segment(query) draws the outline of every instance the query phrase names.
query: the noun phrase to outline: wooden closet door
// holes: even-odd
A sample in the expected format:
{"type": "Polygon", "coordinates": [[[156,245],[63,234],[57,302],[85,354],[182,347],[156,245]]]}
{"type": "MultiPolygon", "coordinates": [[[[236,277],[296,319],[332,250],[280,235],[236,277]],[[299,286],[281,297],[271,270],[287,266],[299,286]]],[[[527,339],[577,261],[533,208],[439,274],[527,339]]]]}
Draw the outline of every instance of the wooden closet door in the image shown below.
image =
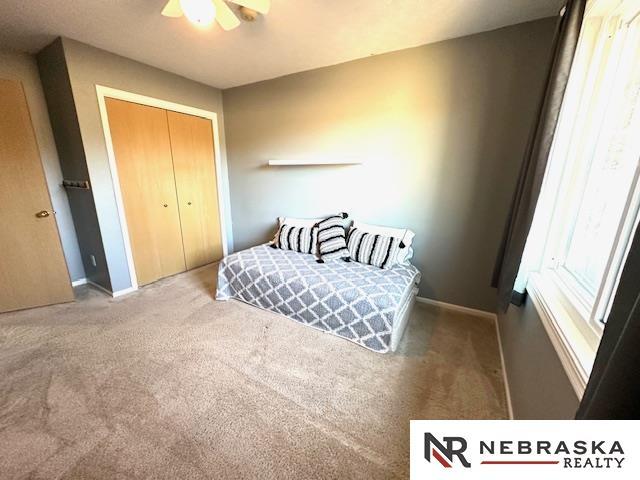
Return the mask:
{"type": "Polygon", "coordinates": [[[212,125],[210,120],[199,117],[168,111],[168,120],[172,150],[175,176],[180,212],[186,264],[188,269],[198,267],[221,259],[223,257],[216,177],[212,125]]]}
{"type": "Polygon", "coordinates": [[[40,157],[31,119],[22,85],[18,82],[10,80],[0,80],[0,226],[0,312],[70,301],[74,298],[40,157]]]}
{"type": "Polygon", "coordinates": [[[163,277],[184,271],[185,263],[174,177],[166,110],[108,98],[106,102],[109,124],[125,211],[138,283],[144,285],[163,277]]]}

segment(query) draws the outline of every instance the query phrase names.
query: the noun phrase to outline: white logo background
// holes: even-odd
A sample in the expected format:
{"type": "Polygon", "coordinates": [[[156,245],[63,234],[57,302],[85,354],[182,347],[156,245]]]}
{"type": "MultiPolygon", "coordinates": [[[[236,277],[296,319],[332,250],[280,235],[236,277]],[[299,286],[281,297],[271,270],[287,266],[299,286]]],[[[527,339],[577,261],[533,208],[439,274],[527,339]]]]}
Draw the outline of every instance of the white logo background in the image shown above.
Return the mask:
{"type": "Polygon", "coordinates": [[[425,479],[492,479],[526,480],[599,479],[640,479],[640,421],[581,421],[571,420],[561,421],[425,420],[412,420],[410,428],[410,471],[412,480],[425,479]],[[445,446],[444,437],[464,437],[467,442],[467,449],[463,454],[472,467],[466,469],[457,457],[453,457],[450,468],[445,468],[432,454],[430,462],[425,459],[425,432],[430,433],[445,446]],[[551,441],[551,454],[536,454],[536,441],[551,441]],[[587,452],[583,454],[573,454],[574,441],[587,441],[587,452]],[[495,441],[495,453],[480,452],[480,440],[487,442],[495,441]],[[518,454],[518,441],[531,442],[533,453],[518,454]],[[591,453],[591,441],[604,442],[602,448],[606,453],[591,453]],[[565,442],[571,453],[553,453],[559,442],[565,442]],[[608,453],[614,441],[619,441],[624,453],[608,453]],[[499,452],[501,442],[512,442],[503,444],[514,453],[499,452]],[[553,462],[557,463],[486,463],[491,462],[553,462]],[[573,468],[565,468],[568,459],[573,468]],[[620,469],[616,460],[623,459],[620,469]],[[604,468],[609,457],[609,468],[604,468]],[[593,466],[586,465],[588,458],[593,466]]]}

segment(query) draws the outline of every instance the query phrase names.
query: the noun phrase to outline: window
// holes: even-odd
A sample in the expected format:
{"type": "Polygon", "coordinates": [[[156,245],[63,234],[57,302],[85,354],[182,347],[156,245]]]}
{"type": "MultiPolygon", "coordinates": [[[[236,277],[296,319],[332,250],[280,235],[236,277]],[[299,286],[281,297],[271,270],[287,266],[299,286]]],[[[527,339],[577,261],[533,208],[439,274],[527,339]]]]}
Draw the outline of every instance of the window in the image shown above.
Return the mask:
{"type": "Polygon", "coordinates": [[[595,0],[588,4],[543,185],[516,288],[526,286],[537,306],[547,315],[548,330],[565,363],[571,363],[574,386],[579,394],[584,390],[625,257],[639,218],[640,196],[640,0],[595,0]]]}

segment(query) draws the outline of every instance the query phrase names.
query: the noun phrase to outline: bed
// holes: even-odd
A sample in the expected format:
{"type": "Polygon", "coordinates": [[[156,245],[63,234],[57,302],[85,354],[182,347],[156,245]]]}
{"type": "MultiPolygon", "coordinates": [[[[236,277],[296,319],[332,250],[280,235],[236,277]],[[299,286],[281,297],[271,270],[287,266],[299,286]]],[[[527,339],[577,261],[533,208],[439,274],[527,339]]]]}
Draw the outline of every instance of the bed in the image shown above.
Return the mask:
{"type": "Polygon", "coordinates": [[[396,265],[388,270],[355,262],[345,262],[341,260],[317,263],[313,255],[272,248],[266,244],[235,253],[224,258],[219,265],[216,300],[236,299],[260,308],[282,314],[301,323],[349,340],[373,351],[383,353],[395,351],[405,329],[420,279],[420,272],[412,265],[396,265]]]}

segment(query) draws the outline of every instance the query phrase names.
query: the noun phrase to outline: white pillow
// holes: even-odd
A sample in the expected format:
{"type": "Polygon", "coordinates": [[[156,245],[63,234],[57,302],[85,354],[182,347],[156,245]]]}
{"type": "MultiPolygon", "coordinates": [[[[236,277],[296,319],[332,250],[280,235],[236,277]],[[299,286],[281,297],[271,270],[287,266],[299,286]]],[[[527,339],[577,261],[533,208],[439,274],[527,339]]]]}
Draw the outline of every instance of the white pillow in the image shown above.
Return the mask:
{"type": "Polygon", "coordinates": [[[285,224],[290,226],[299,227],[311,227],[325,218],[312,218],[308,219],[291,217],[278,217],[278,227],[276,231],[273,240],[270,242],[273,244],[277,244],[277,238],[281,228],[285,224]]]}
{"type": "Polygon", "coordinates": [[[303,218],[287,217],[278,217],[279,227],[280,227],[284,224],[297,227],[311,227],[324,219],[324,217],[318,218],[311,218],[307,219],[303,218]]]}
{"type": "Polygon", "coordinates": [[[414,232],[408,229],[403,229],[391,227],[381,226],[363,223],[355,220],[351,228],[356,228],[364,232],[398,238],[404,243],[405,248],[398,249],[396,260],[397,263],[404,264],[408,264],[413,255],[412,241],[415,236],[414,232]]]}

